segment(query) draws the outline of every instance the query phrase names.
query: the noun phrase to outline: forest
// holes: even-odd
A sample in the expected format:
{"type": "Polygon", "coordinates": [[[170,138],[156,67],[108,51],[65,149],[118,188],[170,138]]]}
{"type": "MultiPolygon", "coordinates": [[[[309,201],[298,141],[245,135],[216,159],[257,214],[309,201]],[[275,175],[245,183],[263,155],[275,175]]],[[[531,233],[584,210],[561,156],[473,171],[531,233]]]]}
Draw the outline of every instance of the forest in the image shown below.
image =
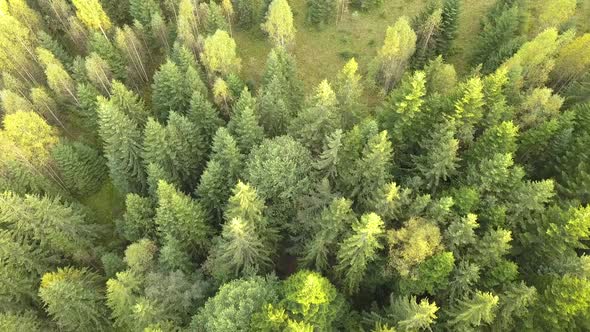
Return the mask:
{"type": "Polygon", "coordinates": [[[0,0],[0,331],[13,332],[136,332],[213,332],[590,331],[590,0],[0,0]]]}

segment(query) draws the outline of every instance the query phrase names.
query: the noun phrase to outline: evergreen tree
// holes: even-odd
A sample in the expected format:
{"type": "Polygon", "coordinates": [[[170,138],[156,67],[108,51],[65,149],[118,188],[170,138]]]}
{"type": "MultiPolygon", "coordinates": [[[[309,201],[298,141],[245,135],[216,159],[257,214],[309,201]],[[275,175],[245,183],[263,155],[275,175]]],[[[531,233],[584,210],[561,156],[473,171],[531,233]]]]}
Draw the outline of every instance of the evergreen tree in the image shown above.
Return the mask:
{"type": "Polygon", "coordinates": [[[109,327],[109,322],[107,316],[107,309],[103,300],[102,290],[100,289],[99,276],[85,269],[68,268],[59,269],[55,272],[46,273],[42,278],[39,294],[45,305],[46,310],[50,316],[54,319],[59,327],[68,330],[91,331],[106,331],[109,327]]]}
{"type": "Polygon", "coordinates": [[[145,184],[145,174],[142,166],[141,153],[141,135],[137,124],[119,109],[110,103],[104,100],[99,103],[98,115],[99,117],[99,133],[104,145],[104,151],[111,178],[116,187],[121,193],[134,192],[143,192],[145,184]]]}
{"type": "Polygon", "coordinates": [[[432,1],[416,19],[413,24],[413,28],[417,36],[416,47],[416,51],[412,59],[413,68],[422,68],[426,62],[436,56],[437,48],[437,42],[442,31],[442,16],[443,10],[441,7],[441,1],[432,1]]]}
{"type": "Polygon", "coordinates": [[[137,94],[129,90],[123,83],[116,81],[112,81],[112,89],[110,101],[116,108],[123,112],[143,129],[148,117],[148,113],[142,100],[137,94]]]}
{"type": "Polygon", "coordinates": [[[221,127],[217,132],[214,138],[212,148],[212,153],[196,190],[196,195],[200,198],[203,205],[213,219],[217,221],[221,221],[221,215],[231,191],[237,181],[242,169],[243,157],[240,152],[234,139],[229,133],[226,128],[221,127]]]}
{"type": "Polygon", "coordinates": [[[318,153],[321,149],[322,142],[325,136],[341,126],[339,114],[337,114],[337,100],[335,94],[327,80],[323,80],[316,88],[313,95],[308,102],[309,106],[304,109],[292,122],[289,131],[292,137],[297,139],[312,152],[318,153]]]}
{"type": "Polygon", "coordinates": [[[71,192],[83,197],[95,192],[99,190],[103,183],[108,172],[105,164],[105,160],[93,148],[78,142],[72,143],[62,143],[55,146],[52,150],[52,157],[55,162],[60,173],[66,185],[71,192]]]}
{"type": "Polygon", "coordinates": [[[468,145],[472,143],[477,124],[481,121],[483,114],[484,97],[483,92],[483,84],[480,78],[476,77],[469,80],[460,86],[461,94],[459,98],[455,103],[455,112],[454,116],[457,129],[457,136],[463,144],[468,145]]]}
{"type": "Polygon", "coordinates": [[[153,219],[155,212],[152,201],[148,198],[140,196],[136,194],[127,194],[125,202],[126,209],[120,226],[123,236],[130,241],[137,241],[143,238],[155,238],[155,225],[153,219]]]}
{"type": "Polygon", "coordinates": [[[127,76],[126,69],[126,65],[124,57],[120,50],[116,48],[110,40],[106,39],[98,33],[94,33],[91,37],[89,41],[89,51],[98,54],[108,65],[108,66],[112,71],[113,77],[119,80],[126,80],[127,76]]]}
{"type": "Polygon", "coordinates": [[[158,120],[162,121],[166,120],[170,112],[176,112],[182,114],[186,112],[189,108],[191,95],[192,91],[187,83],[186,78],[175,63],[168,59],[166,63],[162,65],[154,75],[152,88],[153,92],[152,99],[153,106],[158,120]]]}
{"type": "Polygon", "coordinates": [[[178,239],[186,252],[194,256],[198,256],[203,255],[202,250],[208,247],[210,241],[209,237],[211,232],[210,227],[206,222],[205,215],[200,204],[189,197],[179,192],[171,185],[160,179],[157,191],[158,205],[156,212],[155,222],[160,235],[165,241],[169,238],[178,239]]]}
{"type": "Polygon", "coordinates": [[[241,93],[239,98],[233,106],[232,115],[227,125],[228,129],[234,138],[242,154],[247,155],[252,148],[260,144],[264,136],[264,129],[259,124],[258,119],[255,113],[256,101],[247,88],[244,88],[241,93]]]}
{"type": "Polygon", "coordinates": [[[498,305],[499,297],[490,293],[485,293],[478,290],[473,297],[460,300],[456,306],[452,309],[453,319],[449,321],[449,325],[453,328],[465,329],[476,328],[492,323],[495,317],[495,313],[498,305]]]}
{"type": "Polygon", "coordinates": [[[207,14],[206,18],[207,26],[207,30],[208,34],[214,34],[217,30],[226,31],[230,31],[230,23],[227,19],[221,6],[215,2],[211,2],[207,4],[201,4],[201,6],[207,14]]]}
{"type": "Polygon", "coordinates": [[[129,11],[133,19],[138,21],[144,26],[149,26],[155,16],[159,16],[162,17],[161,9],[157,1],[153,0],[129,0],[129,11]]]}
{"type": "Polygon", "coordinates": [[[457,169],[459,159],[458,154],[459,142],[454,136],[453,124],[444,123],[435,128],[431,135],[420,143],[421,149],[427,153],[415,157],[416,169],[420,175],[426,182],[426,187],[434,193],[440,185],[441,180],[446,182],[452,176],[457,169]]]}
{"type": "Polygon", "coordinates": [[[264,31],[268,34],[275,46],[286,47],[292,43],[295,37],[296,30],[294,26],[292,12],[287,0],[272,0],[268,8],[265,22],[261,26],[264,31]]]}
{"type": "Polygon", "coordinates": [[[338,176],[338,171],[342,150],[342,138],[343,134],[341,129],[337,129],[330,135],[325,138],[324,148],[314,166],[319,171],[321,175],[332,181],[336,180],[338,176]]]}
{"type": "Polygon", "coordinates": [[[362,215],[360,222],[352,224],[353,233],[340,244],[337,257],[338,263],[335,268],[338,275],[342,282],[345,289],[349,294],[353,294],[357,292],[368,268],[368,264],[375,260],[377,255],[377,251],[383,247],[378,240],[383,233],[384,224],[380,217],[373,213],[362,215]]]}
{"type": "Polygon", "coordinates": [[[341,122],[344,129],[350,128],[364,117],[364,106],[361,100],[363,93],[363,87],[361,82],[362,78],[358,72],[358,65],[355,59],[351,58],[345,65],[339,73],[335,85],[335,91],[341,115],[341,122]]]}
{"type": "Polygon", "coordinates": [[[260,122],[268,136],[277,136],[286,133],[288,127],[293,117],[294,111],[290,108],[287,100],[283,96],[283,87],[280,78],[277,76],[260,90],[260,95],[257,99],[258,101],[258,106],[257,113],[260,114],[260,122]]]}
{"type": "Polygon", "coordinates": [[[315,25],[319,26],[330,23],[330,21],[334,18],[334,14],[336,10],[336,2],[332,0],[307,0],[307,20],[311,23],[315,25]]]}
{"type": "Polygon", "coordinates": [[[434,302],[430,303],[427,299],[422,299],[419,303],[415,297],[401,297],[395,298],[391,293],[389,305],[385,311],[384,320],[396,327],[402,331],[426,330],[431,328],[431,326],[437,318],[436,314],[439,309],[434,302]]]}
{"type": "Polygon", "coordinates": [[[453,42],[456,38],[458,33],[459,16],[461,11],[461,0],[446,0],[443,5],[442,10],[442,17],[440,27],[440,31],[436,41],[437,54],[439,54],[446,58],[447,58],[453,46],[453,42]]]}
{"type": "Polygon", "coordinates": [[[186,117],[192,122],[195,127],[195,131],[193,135],[196,135],[201,143],[204,152],[209,153],[210,148],[213,138],[219,127],[223,126],[223,122],[220,117],[219,113],[201,92],[195,91],[190,100],[190,106],[186,117]]]}

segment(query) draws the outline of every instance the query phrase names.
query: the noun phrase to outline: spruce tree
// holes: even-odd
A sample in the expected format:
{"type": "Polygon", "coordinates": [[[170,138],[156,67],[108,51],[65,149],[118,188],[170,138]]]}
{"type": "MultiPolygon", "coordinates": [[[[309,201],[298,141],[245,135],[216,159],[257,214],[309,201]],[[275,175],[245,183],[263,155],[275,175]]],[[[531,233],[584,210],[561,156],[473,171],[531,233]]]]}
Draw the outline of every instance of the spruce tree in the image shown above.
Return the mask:
{"type": "Polygon", "coordinates": [[[140,196],[136,194],[127,194],[125,201],[126,209],[120,225],[120,230],[126,239],[133,242],[145,238],[155,238],[155,225],[153,219],[155,212],[152,201],[148,198],[140,196]]]}
{"type": "Polygon", "coordinates": [[[104,145],[104,151],[111,178],[116,187],[121,193],[134,192],[143,192],[145,185],[145,176],[142,164],[141,155],[141,136],[139,126],[119,109],[110,103],[104,100],[99,103],[98,115],[99,117],[99,133],[104,145]]]}
{"type": "Polygon", "coordinates": [[[148,117],[148,112],[141,98],[134,92],[130,90],[123,84],[117,81],[113,81],[110,102],[121,111],[122,111],[132,120],[142,128],[144,127],[148,117]]]}
{"type": "Polygon", "coordinates": [[[331,0],[307,0],[307,14],[306,18],[310,23],[314,25],[319,26],[330,23],[334,17],[336,9],[336,5],[335,1],[331,0]]]}
{"type": "Polygon", "coordinates": [[[339,164],[341,159],[342,148],[343,142],[342,143],[343,134],[341,129],[337,129],[331,134],[325,138],[324,148],[314,165],[323,177],[325,177],[331,181],[335,181],[337,179],[338,175],[339,164]]]}
{"type": "Polygon", "coordinates": [[[171,185],[161,180],[158,183],[157,195],[158,203],[155,220],[160,237],[165,240],[169,237],[174,239],[178,239],[182,245],[185,252],[196,257],[203,255],[203,249],[209,247],[211,230],[210,226],[207,224],[205,215],[201,206],[198,202],[193,200],[188,196],[180,192],[171,185]]]}
{"type": "Polygon", "coordinates": [[[447,58],[453,46],[453,43],[456,38],[458,33],[459,17],[461,10],[461,0],[445,0],[442,9],[442,18],[440,26],[440,31],[437,37],[436,44],[436,53],[441,55],[446,58],[447,58]]]}
{"type": "Polygon", "coordinates": [[[443,11],[440,1],[431,1],[420,15],[413,21],[413,28],[417,36],[416,47],[416,51],[412,59],[412,64],[414,68],[422,68],[426,62],[436,56],[437,49],[436,46],[440,34],[442,30],[442,15],[443,11]]]}
{"type": "Polygon", "coordinates": [[[59,269],[55,272],[46,273],[42,278],[39,294],[45,305],[46,311],[55,321],[59,327],[68,330],[93,331],[99,331],[108,330],[110,325],[107,314],[107,309],[105,305],[98,275],[86,269],[79,269],[68,267],[59,269]]]}
{"type": "Polygon", "coordinates": [[[234,139],[229,133],[226,128],[221,127],[217,132],[213,140],[212,153],[195,193],[201,200],[204,207],[214,219],[220,222],[223,209],[230,195],[231,188],[233,188],[239,177],[241,172],[243,161],[243,157],[240,152],[234,139]]]}
{"type": "Polygon", "coordinates": [[[341,115],[341,122],[343,129],[349,129],[364,117],[364,106],[361,100],[363,92],[362,78],[358,72],[358,64],[354,58],[351,58],[340,71],[337,77],[335,85],[335,91],[341,115]]]}
{"type": "Polygon", "coordinates": [[[449,322],[450,327],[455,328],[464,329],[477,328],[492,323],[499,300],[498,296],[488,293],[477,291],[473,297],[460,300],[452,309],[452,315],[453,317],[449,322]]]}
{"type": "Polygon", "coordinates": [[[195,91],[190,100],[190,106],[186,115],[187,118],[192,122],[196,129],[194,135],[196,135],[201,143],[204,152],[209,153],[210,148],[213,138],[219,127],[223,126],[223,121],[220,117],[219,113],[217,110],[202,93],[195,91]]]}
{"type": "Polygon", "coordinates": [[[457,129],[457,136],[463,144],[470,145],[473,141],[476,127],[483,117],[483,107],[484,103],[483,84],[480,78],[476,77],[469,80],[460,86],[461,94],[459,98],[455,103],[455,112],[454,116],[457,129]]]}
{"type": "Polygon", "coordinates": [[[82,197],[92,194],[100,189],[108,172],[104,159],[92,148],[79,142],[61,143],[55,146],[52,150],[52,157],[55,162],[60,173],[66,185],[71,192],[82,197]]]}
{"type": "Polygon", "coordinates": [[[360,284],[363,280],[369,264],[376,259],[378,250],[383,247],[379,240],[384,231],[384,224],[380,217],[373,213],[362,215],[360,222],[352,224],[352,229],[353,233],[340,244],[337,256],[338,262],[335,268],[346,292],[350,294],[354,294],[359,290],[360,284]]]}
{"type": "Polygon", "coordinates": [[[162,121],[166,120],[170,112],[176,112],[182,114],[186,112],[189,108],[191,95],[192,92],[187,83],[186,78],[175,63],[168,59],[166,63],[162,65],[154,75],[152,87],[153,92],[152,99],[153,106],[158,120],[162,121]]]}
{"type": "Polygon", "coordinates": [[[264,128],[267,135],[271,137],[278,136],[286,133],[292,119],[294,111],[289,107],[289,103],[283,95],[283,85],[279,77],[275,77],[266,85],[260,90],[260,94],[257,99],[258,101],[257,113],[260,114],[260,123],[264,128]]]}
{"type": "Polygon", "coordinates": [[[247,88],[241,91],[240,98],[233,104],[232,115],[228,123],[227,128],[235,139],[238,146],[242,154],[247,155],[251,149],[261,143],[264,136],[264,130],[259,124],[257,116],[255,113],[256,99],[252,96],[247,88]]]}

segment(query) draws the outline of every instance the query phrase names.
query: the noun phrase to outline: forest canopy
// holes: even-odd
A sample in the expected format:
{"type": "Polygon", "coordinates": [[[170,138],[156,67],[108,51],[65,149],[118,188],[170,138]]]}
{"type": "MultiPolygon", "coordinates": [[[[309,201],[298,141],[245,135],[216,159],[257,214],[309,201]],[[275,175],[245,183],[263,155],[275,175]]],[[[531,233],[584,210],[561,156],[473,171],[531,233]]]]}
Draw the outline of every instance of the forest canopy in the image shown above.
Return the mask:
{"type": "Polygon", "coordinates": [[[0,331],[280,332],[507,331],[590,331],[590,6],[589,0],[422,0],[0,0],[0,331]]]}

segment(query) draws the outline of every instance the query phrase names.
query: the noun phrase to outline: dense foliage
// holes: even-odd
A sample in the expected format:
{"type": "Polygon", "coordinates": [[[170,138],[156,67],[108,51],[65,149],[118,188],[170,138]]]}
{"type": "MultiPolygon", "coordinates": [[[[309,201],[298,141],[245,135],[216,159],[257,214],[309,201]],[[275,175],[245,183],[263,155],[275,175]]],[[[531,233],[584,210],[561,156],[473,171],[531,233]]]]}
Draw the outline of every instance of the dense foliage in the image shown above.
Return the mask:
{"type": "Polygon", "coordinates": [[[472,41],[469,51],[456,47],[461,15],[469,10],[466,0],[426,0],[413,19],[403,16],[383,27],[383,39],[375,48],[372,59],[347,58],[339,72],[308,87],[292,50],[301,47],[298,15],[312,34],[329,25],[342,24],[349,10],[376,10],[381,0],[309,0],[293,11],[288,0],[0,0],[0,331],[270,331],[590,331],[590,156],[590,34],[573,28],[572,19],[587,3],[573,0],[543,1],[497,0],[481,18],[480,35],[464,36],[472,41]],[[243,34],[265,35],[272,47],[265,62],[241,58],[243,34]],[[457,70],[447,59],[464,51],[472,68],[457,70]],[[242,73],[259,62],[255,77],[242,73]]]}

